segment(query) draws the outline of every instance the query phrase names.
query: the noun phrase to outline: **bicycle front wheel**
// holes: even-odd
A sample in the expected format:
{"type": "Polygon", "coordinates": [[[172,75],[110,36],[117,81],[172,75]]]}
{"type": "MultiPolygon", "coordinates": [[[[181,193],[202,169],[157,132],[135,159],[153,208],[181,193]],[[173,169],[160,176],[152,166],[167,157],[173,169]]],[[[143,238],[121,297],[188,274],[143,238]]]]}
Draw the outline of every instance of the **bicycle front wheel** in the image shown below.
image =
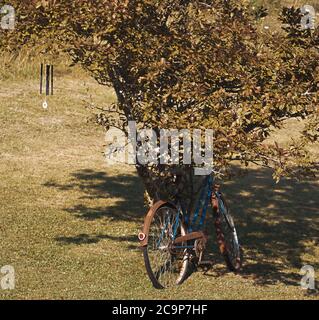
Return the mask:
{"type": "Polygon", "coordinates": [[[186,229],[183,223],[179,210],[172,206],[164,205],[157,209],[151,218],[151,222],[148,227],[147,234],[148,241],[147,246],[143,247],[144,260],[147,272],[154,287],[159,289],[168,288],[182,283],[185,279],[187,275],[188,265],[189,261],[188,256],[187,243],[182,243],[177,246],[174,246],[173,241],[178,237],[186,234],[186,229]]]}

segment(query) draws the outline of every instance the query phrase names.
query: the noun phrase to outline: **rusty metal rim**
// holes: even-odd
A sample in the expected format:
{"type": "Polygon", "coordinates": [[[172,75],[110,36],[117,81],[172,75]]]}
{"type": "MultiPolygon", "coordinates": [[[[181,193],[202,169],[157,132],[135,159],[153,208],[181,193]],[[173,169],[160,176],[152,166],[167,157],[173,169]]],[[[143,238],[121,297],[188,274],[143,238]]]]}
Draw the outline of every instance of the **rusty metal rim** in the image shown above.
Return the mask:
{"type": "Polygon", "coordinates": [[[163,201],[161,200],[157,202],[149,209],[149,210],[145,217],[143,226],[142,230],[139,234],[139,235],[143,234],[144,235],[144,239],[140,239],[139,237],[140,243],[140,247],[145,247],[148,245],[149,231],[151,223],[155,214],[157,210],[164,206],[168,206],[172,208],[177,210],[176,206],[172,203],[167,201],[163,201]]]}

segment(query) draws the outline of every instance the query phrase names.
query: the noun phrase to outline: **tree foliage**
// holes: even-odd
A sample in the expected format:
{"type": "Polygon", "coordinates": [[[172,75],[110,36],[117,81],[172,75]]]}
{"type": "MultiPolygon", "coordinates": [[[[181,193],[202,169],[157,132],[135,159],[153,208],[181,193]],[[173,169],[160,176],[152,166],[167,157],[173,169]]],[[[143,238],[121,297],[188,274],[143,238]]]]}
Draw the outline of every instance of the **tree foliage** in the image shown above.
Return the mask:
{"type": "MultiPolygon", "coordinates": [[[[280,18],[284,29],[271,33],[260,28],[260,21],[266,14],[265,10],[254,11],[247,0],[92,0],[72,1],[56,0],[45,3],[38,1],[11,1],[17,12],[17,25],[14,31],[0,31],[0,50],[18,51],[23,47],[39,47],[51,52],[66,51],[75,63],[79,64],[93,76],[100,84],[114,87],[118,99],[117,110],[125,116],[121,124],[124,128],[128,120],[135,120],[141,128],[214,129],[214,166],[220,170],[228,170],[233,159],[238,159],[247,164],[251,162],[274,168],[275,178],[284,175],[313,175],[318,167],[318,163],[309,152],[309,145],[318,141],[319,30],[303,29],[300,23],[302,15],[298,8],[285,8],[280,18]],[[272,131],[281,127],[286,120],[293,118],[305,118],[305,128],[300,138],[292,141],[286,149],[278,144],[266,144],[265,141],[272,131]]],[[[159,189],[166,189],[171,182],[172,175],[178,168],[158,165],[150,166],[137,165],[138,172],[144,179],[151,197],[156,199],[159,189]]],[[[193,192],[191,167],[185,166],[181,169],[186,180],[184,187],[188,194],[193,192]]],[[[110,114],[103,112],[99,118],[107,128],[110,122],[110,114]]]]}

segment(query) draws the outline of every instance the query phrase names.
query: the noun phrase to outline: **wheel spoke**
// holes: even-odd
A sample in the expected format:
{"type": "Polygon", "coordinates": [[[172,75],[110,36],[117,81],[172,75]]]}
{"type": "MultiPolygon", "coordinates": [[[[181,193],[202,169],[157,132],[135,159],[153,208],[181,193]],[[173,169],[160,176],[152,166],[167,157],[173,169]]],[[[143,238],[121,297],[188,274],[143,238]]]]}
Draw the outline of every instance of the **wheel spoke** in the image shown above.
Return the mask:
{"type": "Polygon", "coordinates": [[[151,269],[155,277],[162,287],[169,287],[175,285],[180,281],[184,274],[188,260],[184,257],[187,253],[187,249],[173,251],[172,246],[173,240],[178,236],[186,233],[180,222],[181,218],[178,211],[168,207],[163,207],[158,210],[154,216],[149,233],[149,240],[147,249],[147,253],[151,269]]]}

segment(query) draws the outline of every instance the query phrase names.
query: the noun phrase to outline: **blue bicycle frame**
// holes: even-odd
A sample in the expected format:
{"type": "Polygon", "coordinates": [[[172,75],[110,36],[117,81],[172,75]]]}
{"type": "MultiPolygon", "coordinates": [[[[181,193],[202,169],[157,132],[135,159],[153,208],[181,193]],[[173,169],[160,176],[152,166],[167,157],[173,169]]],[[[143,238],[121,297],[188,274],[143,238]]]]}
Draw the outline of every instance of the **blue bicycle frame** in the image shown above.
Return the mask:
{"type": "MultiPolygon", "coordinates": [[[[184,222],[187,228],[187,233],[191,233],[197,231],[201,231],[206,219],[207,211],[212,194],[214,192],[217,198],[219,203],[222,204],[219,194],[213,190],[213,185],[214,179],[212,175],[208,175],[202,182],[202,186],[200,190],[200,195],[197,201],[195,208],[194,214],[192,215],[185,209],[180,202],[178,206],[179,214],[183,216],[184,222]]],[[[173,235],[172,240],[176,239],[180,219],[176,219],[176,223],[174,223],[173,228],[173,235]]],[[[169,225],[170,221],[166,221],[161,234],[158,240],[158,245],[159,247],[164,235],[167,225],[169,225]]],[[[182,246],[178,245],[174,248],[193,248],[193,246],[182,246]]],[[[223,206],[221,206],[221,207],[223,211],[223,206]]]]}

